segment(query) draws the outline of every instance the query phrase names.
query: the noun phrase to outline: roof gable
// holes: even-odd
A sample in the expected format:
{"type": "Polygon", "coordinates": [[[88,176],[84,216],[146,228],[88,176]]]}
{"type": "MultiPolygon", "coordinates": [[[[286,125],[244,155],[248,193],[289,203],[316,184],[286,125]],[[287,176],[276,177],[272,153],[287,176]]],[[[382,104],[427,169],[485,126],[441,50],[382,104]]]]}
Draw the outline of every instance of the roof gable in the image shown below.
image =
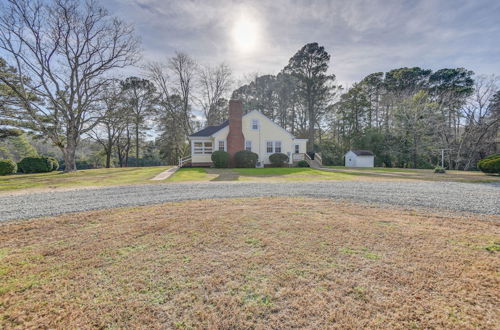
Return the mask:
{"type": "MultiPolygon", "coordinates": [[[[216,133],[229,125],[229,121],[227,119],[226,121],[219,125],[212,126],[208,126],[204,128],[199,131],[192,134],[188,137],[208,137],[212,136],[216,133]]],[[[252,113],[256,113],[258,114],[266,120],[268,121],[281,130],[287,133],[290,137],[295,138],[294,136],[285,129],[277,124],[258,110],[253,110],[241,116],[244,117],[252,113]]]]}
{"type": "Polygon", "coordinates": [[[295,138],[292,134],[282,127],[273,121],[268,117],[261,112],[257,110],[252,110],[244,115],[243,117],[253,113],[257,113],[258,115],[262,117],[273,125],[279,129],[283,131],[287,134],[293,139],[295,138]]]}

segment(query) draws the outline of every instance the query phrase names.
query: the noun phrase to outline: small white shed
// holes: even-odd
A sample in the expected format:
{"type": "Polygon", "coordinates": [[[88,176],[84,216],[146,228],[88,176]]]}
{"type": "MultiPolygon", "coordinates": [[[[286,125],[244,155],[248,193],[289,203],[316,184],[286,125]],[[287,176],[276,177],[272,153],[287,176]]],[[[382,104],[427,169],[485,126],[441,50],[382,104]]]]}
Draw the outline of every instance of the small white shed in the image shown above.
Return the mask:
{"type": "Polygon", "coordinates": [[[345,166],[348,167],[374,167],[374,155],[371,151],[365,150],[349,150],[345,155],[345,166]]]}

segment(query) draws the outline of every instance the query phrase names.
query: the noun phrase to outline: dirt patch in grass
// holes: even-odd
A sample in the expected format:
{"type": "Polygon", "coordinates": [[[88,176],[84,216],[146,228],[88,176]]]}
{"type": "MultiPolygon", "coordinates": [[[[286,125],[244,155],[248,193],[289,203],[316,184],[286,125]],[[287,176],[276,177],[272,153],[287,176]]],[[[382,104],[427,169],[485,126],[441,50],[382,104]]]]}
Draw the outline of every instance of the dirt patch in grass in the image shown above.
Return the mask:
{"type": "Polygon", "coordinates": [[[98,211],[0,225],[0,328],[22,327],[79,328],[286,328],[297,327],[320,328],[495,328],[500,322],[499,306],[500,262],[497,246],[500,238],[498,217],[462,217],[396,210],[307,198],[255,198],[247,199],[191,201],[150,206],[98,211]]]}

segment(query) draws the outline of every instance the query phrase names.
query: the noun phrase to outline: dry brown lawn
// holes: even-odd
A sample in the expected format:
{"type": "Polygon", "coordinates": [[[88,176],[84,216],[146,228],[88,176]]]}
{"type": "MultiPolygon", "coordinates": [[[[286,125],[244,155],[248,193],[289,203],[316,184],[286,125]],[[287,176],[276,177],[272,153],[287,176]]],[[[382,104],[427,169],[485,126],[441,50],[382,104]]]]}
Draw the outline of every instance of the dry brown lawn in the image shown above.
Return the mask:
{"type": "Polygon", "coordinates": [[[97,211],[0,225],[0,328],[91,328],[294,328],[496,328],[500,323],[500,263],[498,250],[500,238],[498,217],[437,215],[418,211],[393,210],[324,200],[301,198],[260,198],[250,199],[190,201],[142,207],[97,211]]]}

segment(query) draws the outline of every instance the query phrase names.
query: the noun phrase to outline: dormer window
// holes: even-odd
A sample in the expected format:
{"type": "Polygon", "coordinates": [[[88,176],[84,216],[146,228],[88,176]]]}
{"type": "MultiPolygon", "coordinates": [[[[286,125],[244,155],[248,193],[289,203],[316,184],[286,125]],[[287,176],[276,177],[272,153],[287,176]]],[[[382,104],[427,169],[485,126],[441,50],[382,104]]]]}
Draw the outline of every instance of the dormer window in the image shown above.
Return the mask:
{"type": "Polygon", "coordinates": [[[252,129],[254,130],[258,130],[259,128],[259,123],[258,119],[252,119],[252,129]]]}

